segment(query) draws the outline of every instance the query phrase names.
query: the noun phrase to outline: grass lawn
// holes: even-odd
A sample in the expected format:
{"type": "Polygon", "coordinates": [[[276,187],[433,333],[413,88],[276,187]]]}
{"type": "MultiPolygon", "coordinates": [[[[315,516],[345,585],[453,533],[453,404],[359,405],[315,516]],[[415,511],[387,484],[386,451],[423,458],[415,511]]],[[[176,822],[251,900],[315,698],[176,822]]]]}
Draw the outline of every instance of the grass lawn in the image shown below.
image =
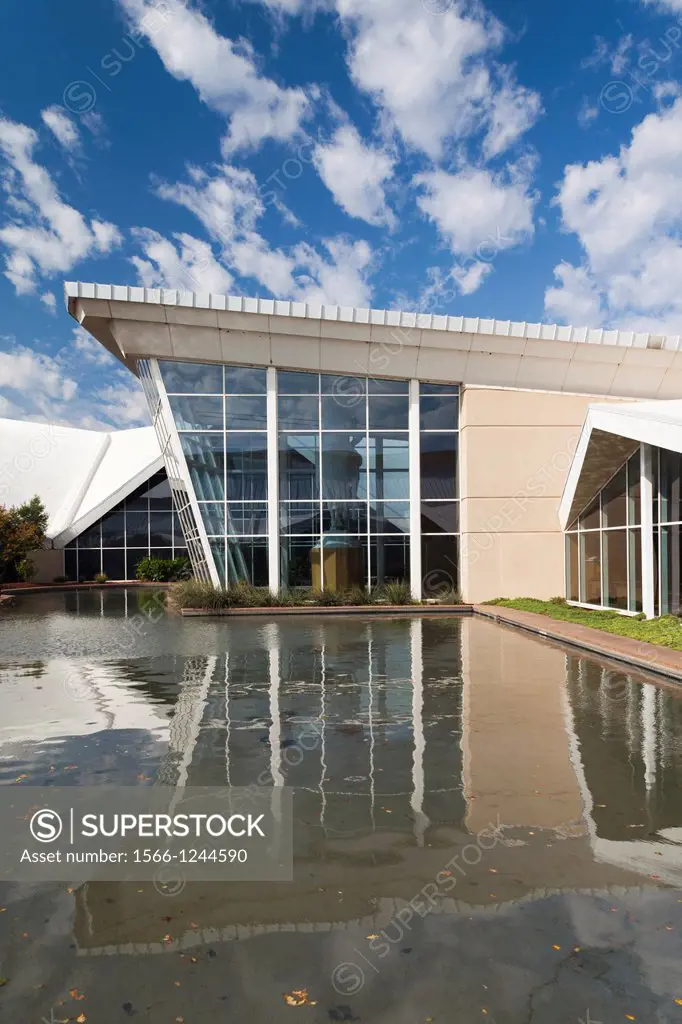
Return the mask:
{"type": "Polygon", "coordinates": [[[672,616],[667,616],[651,620],[641,620],[609,611],[593,611],[562,604],[526,598],[498,599],[485,603],[492,605],[543,615],[559,620],[650,643],[682,651],[682,619],[672,616]]]}

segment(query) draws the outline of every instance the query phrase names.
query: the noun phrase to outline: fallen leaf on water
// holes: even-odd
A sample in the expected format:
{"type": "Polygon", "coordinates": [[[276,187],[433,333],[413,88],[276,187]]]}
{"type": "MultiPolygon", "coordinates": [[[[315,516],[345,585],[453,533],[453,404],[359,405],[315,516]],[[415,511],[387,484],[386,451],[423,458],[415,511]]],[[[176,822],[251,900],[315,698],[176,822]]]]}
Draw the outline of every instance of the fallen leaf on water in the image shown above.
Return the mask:
{"type": "Polygon", "coordinates": [[[87,1018],[85,1014],[86,1013],[82,1013],[74,1020],[76,1020],[76,1024],[85,1024],[87,1018]]]}
{"type": "Polygon", "coordinates": [[[581,951],[581,947],[579,946],[574,946],[573,948],[573,952],[577,952],[576,953],[581,951]]]}
{"type": "Polygon", "coordinates": [[[489,873],[497,873],[497,870],[493,868],[490,868],[488,869],[489,873]]]}
{"type": "Polygon", "coordinates": [[[379,935],[375,933],[370,934],[365,937],[369,940],[374,940],[379,938],[379,935]]]}
{"type": "Polygon", "coordinates": [[[299,990],[294,990],[290,993],[283,993],[283,998],[287,1005],[296,1007],[305,1005],[316,1006],[316,1001],[310,1001],[307,989],[303,989],[299,990]]]}
{"type": "Polygon", "coordinates": [[[6,908],[4,907],[0,907],[0,913],[2,913],[6,912],[6,908]]]}
{"type": "Polygon", "coordinates": [[[0,977],[0,987],[3,987],[8,984],[9,979],[8,978],[0,977]]]}
{"type": "Polygon", "coordinates": [[[173,941],[171,934],[167,934],[163,936],[162,941],[166,943],[169,943],[173,941]]]}
{"type": "Polygon", "coordinates": [[[560,950],[562,946],[554,944],[552,947],[555,950],[560,950]]]}
{"type": "Polygon", "coordinates": [[[682,1005],[682,999],[677,998],[677,999],[674,1000],[675,1004],[680,1005],[682,1005]]]}
{"type": "Polygon", "coordinates": [[[636,1020],[636,1017],[632,1015],[628,1014],[625,1014],[626,1019],[631,1020],[636,1020]]]}
{"type": "Polygon", "coordinates": [[[175,987],[181,987],[181,982],[176,980],[174,983],[175,987]]]}
{"type": "Polygon", "coordinates": [[[81,1001],[85,999],[85,995],[79,992],[77,988],[70,989],[69,995],[76,1001],[81,1001]]]}

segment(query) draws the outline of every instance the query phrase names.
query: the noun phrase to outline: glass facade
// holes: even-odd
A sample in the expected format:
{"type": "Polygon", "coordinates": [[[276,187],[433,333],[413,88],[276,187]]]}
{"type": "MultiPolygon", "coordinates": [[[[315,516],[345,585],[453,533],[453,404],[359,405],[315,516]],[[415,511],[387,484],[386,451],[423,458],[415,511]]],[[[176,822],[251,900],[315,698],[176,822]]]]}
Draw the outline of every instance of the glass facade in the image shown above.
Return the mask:
{"type": "MultiPolygon", "coordinates": [[[[243,580],[258,585],[339,589],[351,586],[375,587],[388,582],[410,582],[417,560],[411,556],[411,544],[416,544],[423,566],[416,588],[426,596],[447,586],[457,587],[459,513],[457,472],[459,403],[459,387],[414,382],[242,366],[149,360],[144,365],[143,381],[147,398],[165,435],[166,448],[183,483],[179,489],[209,576],[224,586],[243,580]],[[414,489],[414,473],[419,473],[421,487],[414,489]],[[419,516],[411,505],[419,495],[419,516]]],[[[188,542],[194,566],[196,553],[188,542]]]]}
{"type": "Polygon", "coordinates": [[[166,559],[189,556],[179,518],[174,511],[170,487],[166,473],[162,471],[156,474],[107,514],[82,533],[65,547],[65,575],[71,580],[91,580],[98,573],[103,572],[112,580],[135,579],[136,569],[141,560],[149,556],[166,559]]]}
{"type": "Polygon", "coordinates": [[[566,595],[570,601],[635,612],[642,611],[640,500],[640,454],[638,450],[617,472],[572,525],[566,535],[566,595]]]}
{"type": "MultiPolygon", "coordinates": [[[[636,612],[642,611],[642,573],[640,452],[638,450],[614,476],[572,525],[566,536],[566,593],[569,600],[636,612]]],[[[654,580],[654,615],[681,614],[682,608],[682,454],[653,447],[652,454],[654,580]]]]}

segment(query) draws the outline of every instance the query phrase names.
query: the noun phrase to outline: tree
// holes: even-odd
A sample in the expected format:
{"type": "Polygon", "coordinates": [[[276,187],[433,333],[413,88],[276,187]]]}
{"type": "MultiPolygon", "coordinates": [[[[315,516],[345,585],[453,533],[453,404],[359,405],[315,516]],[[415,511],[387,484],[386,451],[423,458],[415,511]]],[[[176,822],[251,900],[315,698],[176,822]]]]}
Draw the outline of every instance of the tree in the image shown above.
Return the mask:
{"type": "Polygon", "coordinates": [[[38,496],[34,496],[29,502],[13,507],[0,506],[0,580],[4,581],[17,575],[16,567],[31,551],[41,548],[45,541],[48,522],[48,515],[42,502],[38,496]]]}

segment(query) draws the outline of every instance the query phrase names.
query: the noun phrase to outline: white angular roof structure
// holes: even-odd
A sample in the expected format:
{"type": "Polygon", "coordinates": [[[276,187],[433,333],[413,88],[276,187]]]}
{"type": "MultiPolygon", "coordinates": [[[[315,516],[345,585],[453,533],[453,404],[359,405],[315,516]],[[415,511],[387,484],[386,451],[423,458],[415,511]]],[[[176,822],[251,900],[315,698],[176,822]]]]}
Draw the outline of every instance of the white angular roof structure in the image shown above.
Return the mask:
{"type": "Polygon", "coordinates": [[[38,494],[47,509],[49,519],[47,535],[56,548],[62,547],[104,515],[164,466],[153,426],[113,431],[98,431],[69,427],[58,424],[0,419],[0,503],[6,506],[18,505],[38,494]]]}

